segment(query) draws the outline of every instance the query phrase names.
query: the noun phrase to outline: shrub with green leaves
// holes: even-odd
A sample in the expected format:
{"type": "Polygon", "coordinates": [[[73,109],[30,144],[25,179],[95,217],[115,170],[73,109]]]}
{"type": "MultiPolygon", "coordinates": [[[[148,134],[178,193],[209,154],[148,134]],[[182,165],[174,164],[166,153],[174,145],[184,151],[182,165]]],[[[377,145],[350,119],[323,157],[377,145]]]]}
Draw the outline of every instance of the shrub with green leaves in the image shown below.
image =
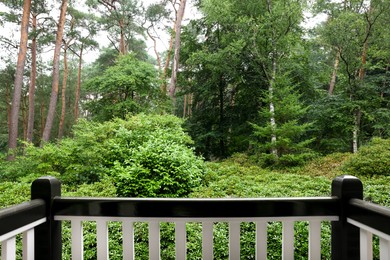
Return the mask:
{"type": "Polygon", "coordinates": [[[343,170],[346,173],[354,175],[368,176],[381,175],[390,176],[390,139],[374,138],[370,143],[366,145],[361,147],[357,154],[351,157],[344,165],[343,170]]]}
{"type": "Polygon", "coordinates": [[[101,180],[106,175],[116,181],[117,195],[122,196],[134,196],[141,197],[150,196],[175,197],[188,195],[196,186],[200,185],[204,170],[204,164],[202,158],[196,156],[191,147],[192,141],[188,134],[183,131],[181,119],[170,115],[152,115],[141,114],[125,119],[115,119],[104,123],[90,122],[82,119],[74,128],[74,134],[72,138],[66,138],[57,143],[48,143],[42,149],[31,146],[26,147],[26,155],[18,157],[15,162],[3,165],[1,180],[15,180],[30,174],[37,176],[55,175],[59,177],[63,183],[69,186],[75,186],[84,183],[93,183],[101,180]]]}

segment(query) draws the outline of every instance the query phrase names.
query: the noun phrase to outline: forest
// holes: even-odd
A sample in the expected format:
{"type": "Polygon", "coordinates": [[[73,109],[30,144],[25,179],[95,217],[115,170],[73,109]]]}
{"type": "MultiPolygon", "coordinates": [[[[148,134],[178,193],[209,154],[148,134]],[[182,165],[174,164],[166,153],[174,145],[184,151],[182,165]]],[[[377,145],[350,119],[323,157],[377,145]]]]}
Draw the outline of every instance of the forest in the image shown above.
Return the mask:
{"type": "MultiPolygon", "coordinates": [[[[149,197],[246,197],[329,196],[331,179],[342,174],[356,175],[364,181],[366,199],[383,205],[390,206],[390,18],[390,0],[159,0],[153,1],[131,0],[23,0],[1,0],[0,8],[0,208],[29,199],[29,184],[37,177],[49,175],[60,178],[66,196],[149,197]]],[[[198,227],[193,225],[189,232],[195,235],[189,239],[189,259],[200,259],[198,227]]],[[[143,233],[145,228],[141,223],[138,227],[136,250],[139,257],[147,253],[143,233]]],[[[220,242],[227,227],[221,227],[217,243],[216,259],[226,259],[227,251],[220,242]]],[[[278,247],[280,226],[275,222],[269,235],[272,247],[278,247]]],[[[322,252],[324,259],[329,259],[329,233],[325,232],[322,252]]],[[[168,244],[163,245],[162,259],[174,259],[168,244]]],[[[307,243],[298,239],[296,255],[302,257],[307,243]]],[[[268,259],[280,259],[280,250],[274,249],[268,259]]],[[[243,245],[248,260],[254,251],[243,245]]],[[[69,249],[65,244],[64,259],[69,259],[69,249]]],[[[95,259],[95,252],[89,252],[85,259],[95,259]]],[[[172,230],[164,226],[167,238],[172,230]]],[[[122,259],[117,255],[110,255],[110,259],[122,259]]],[[[113,237],[114,248],[118,239],[113,237]]],[[[93,223],[86,228],[94,229],[93,223]]]]}

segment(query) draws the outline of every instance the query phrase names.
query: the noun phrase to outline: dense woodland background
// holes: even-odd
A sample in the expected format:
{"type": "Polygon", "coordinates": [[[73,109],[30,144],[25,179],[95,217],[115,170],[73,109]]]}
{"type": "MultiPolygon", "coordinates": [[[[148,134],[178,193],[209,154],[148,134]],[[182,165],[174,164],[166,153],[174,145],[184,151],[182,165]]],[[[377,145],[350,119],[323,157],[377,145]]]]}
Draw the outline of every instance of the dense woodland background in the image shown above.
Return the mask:
{"type": "MultiPolygon", "coordinates": [[[[1,0],[0,6],[0,150],[2,157],[0,164],[0,208],[28,200],[30,183],[37,177],[48,175],[59,177],[63,185],[63,194],[67,196],[146,197],[268,197],[294,196],[329,196],[331,179],[340,174],[351,174],[363,179],[365,199],[390,207],[390,18],[390,0],[164,0],[149,2],[137,0],[93,0],[77,1],[1,0]],[[189,12],[197,14],[190,18],[189,12]]],[[[268,259],[281,259],[281,223],[268,223],[268,259]]],[[[188,259],[201,259],[201,225],[192,224],[186,227],[188,232],[187,245],[188,259]]],[[[295,259],[307,259],[307,223],[297,223],[295,242],[295,259]]],[[[254,223],[246,223],[241,226],[243,259],[253,259],[254,223]]],[[[215,259],[227,259],[227,226],[223,224],[215,229],[215,259]]],[[[139,259],[147,259],[147,226],[143,223],[136,223],[135,250],[139,259]]],[[[173,226],[162,226],[162,259],[174,259],[173,226]]],[[[110,259],[121,259],[119,225],[110,225],[110,259]]],[[[85,259],[96,259],[96,240],[91,234],[95,224],[86,222],[85,259]]],[[[330,224],[325,222],[322,243],[322,259],[329,259],[330,224]]],[[[70,259],[69,226],[64,224],[64,259],[70,259]]],[[[378,259],[378,243],[374,243],[375,259],[378,259]]]]}
{"type": "Polygon", "coordinates": [[[12,160],[16,148],[24,148],[22,141],[40,146],[47,142],[58,142],[64,137],[72,137],[72,128],[80,118],[102,122],[118,117],[123,119],[129,114],[145,113],[172,114],[185,119],[185,127],[195,142],[196,151],[207,159],[225,158],[237,152],[256,154],[265,164],[286,163],[321,154],[350,151],[357,152],[360,145],[367,143],[374,137],[388,138],[390,133],[389,87],[390,37],[389,22],[390,2],[385,0],[319,1],[263,1],[207,0],[191,2],[191,9],[197,8],[199,18],[182,20],[186,0],[165,0],[148,4],[135,0],[103,0],[76,1],[1,1],[1,27],[18,30],[2,30],[0,41],[2,61],[0,87],[0,148],[12,160]],[[326,15],[326,19],[308,30],[307,16],[326,15]],[[92,50],[97,59],[91,63],[84,59],[92,50]],[[101,42],[108,45],[101,49],[101,42]]]}

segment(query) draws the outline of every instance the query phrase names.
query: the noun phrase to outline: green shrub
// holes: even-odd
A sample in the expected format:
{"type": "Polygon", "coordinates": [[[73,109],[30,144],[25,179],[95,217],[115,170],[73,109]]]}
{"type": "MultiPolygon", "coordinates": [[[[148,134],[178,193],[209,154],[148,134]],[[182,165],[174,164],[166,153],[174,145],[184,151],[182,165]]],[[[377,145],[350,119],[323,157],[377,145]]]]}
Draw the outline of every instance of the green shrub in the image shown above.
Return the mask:
{"type": "Polygon", "coordinates": [[[343,171],[348,174],[354,175],[365,176],[383,175],[387,176],[390,175],[390,139],[386,139],[374,138],[370,143],[366,145],[361,147],[357,154],[353,156],[344,164],[343,171]]]}
{"type": "Polygon", "coordinates": [[[123,196],[186,196],[195,186],[200,185],[204,167],[202,159],[196,156],[190,147],[193,143],[190,137],[183,130],[181,126],[183,121],[176,117],[169,115],[148,115],[142,114],[130,117],[125,120],[117,119],[103,123],[89,122],[81,119],[74,128],[74,137],[66,138],[57,143],[48,143],[42,148],[37,148],[30,145],[25,148],[26,155],[18,157],[16,161],[2,164],[0,180],[7,181],[15,181],[25,176],[33,175],[38,176],[54,175],[59,177],[63,183],[69,186],[75,186],[85,183],[94,183],[99,181],[105,176],[110,176],[117,181],[118,195],[123,196]]]}

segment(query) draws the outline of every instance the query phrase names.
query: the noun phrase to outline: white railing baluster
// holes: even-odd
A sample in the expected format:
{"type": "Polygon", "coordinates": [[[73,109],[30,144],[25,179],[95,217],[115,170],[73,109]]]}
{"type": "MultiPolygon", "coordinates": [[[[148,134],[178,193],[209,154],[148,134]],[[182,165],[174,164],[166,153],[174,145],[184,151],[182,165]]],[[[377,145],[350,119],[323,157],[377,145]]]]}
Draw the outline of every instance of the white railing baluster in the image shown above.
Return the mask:
{"type": "Polygon", "coordinates": [[[2,242],[2,260],[15,260],[16,258],[16,239],[17,238],[13,237],[2,242]]]}
{"type": "Polygon", "coordinates": [[[108,239],[108,222],[105,220],[98,220],[96,221],[97,231],[97,259],[100,260],[108,260],[109,258],[109,253],[108,248],[109,250],[108,239]]]}
{"type": "Polygon", "coordinates": [[[385,238],[380,238],[380,260],[390,260],[390,240],[384,239],[385,238]]]}
{"type": "Polygon", "coordinates": [[[126,221],[122,222],[122,227],[123,247],[123,259],[126,260],[134,260],[134,231],[133,222],[129,221],[126,221]]]}
{"type": "Polygon", "coordinates": [[[233,222],[229,222],[229,259],[233,260],[238,259],[240,259],[240,222],[234,221],[233,222]]]}
{"type": "Polygon", "coordinates": [[[175,233],[176,259],[185,260],[186,258],[186,223],[184,222],[175,222],[175,233]]]}
{"type": "Polygon", "coordinates": [[[213,222],[202,222],[202,259],[205,260],[213,260],[213,222]]]}
{"type": "Polygon", "coordinates": [[[80,220],[72,220],[71,223],[71,250],[72,260],[83,260],[83,230],[82,221],[80,220]]]}
{"type": "Polygon", "coordinates": [[[360,254],[361,260],[371,260],[373,259],[372,240],[372,233],[368,231],[361,229],[360,230],[360,254]]]}
{"type": "Polygon", "coordinates": [[[151,221],[153,222],[149,222],[149,260],[160,260],[160,223],[156,221],[151,221]]]}
{"type": "Polygon", "coordinates": [[[293,260],[294,258],[294,222],[289,220],[287,221],[283,221],[282,224],[283,225],[282,232],[282,260],[293,260]]]}
{"type": "Polygon", "coordinates": [[[23,260],[34,260],[34,229],[30,229],[30,230],[23,232],[23,260]]]}
{"type": "Polygon", "coordinates": [[[256,260],[266,260],[267,258],[267,222],[263,221],[256,221],[256,260]]]}
{"type": "Polygon", "coordinates": [[[321,259],[321,221],[317,220],[312,220],[310,221],[309,222],[309,260],[317,260],[321,259]]]}

